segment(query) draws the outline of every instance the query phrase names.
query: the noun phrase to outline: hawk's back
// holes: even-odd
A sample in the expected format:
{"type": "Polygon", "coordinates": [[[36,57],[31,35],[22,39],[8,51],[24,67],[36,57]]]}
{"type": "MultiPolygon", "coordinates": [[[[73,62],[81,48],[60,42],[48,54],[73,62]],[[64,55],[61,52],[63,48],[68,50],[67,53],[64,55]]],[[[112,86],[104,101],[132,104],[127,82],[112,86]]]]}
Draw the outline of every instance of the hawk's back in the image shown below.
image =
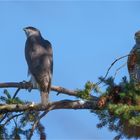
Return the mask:
{"type": "Polygon", "coordinates": [[[48,41],[43,39],[42,37],[38,36],[32,36],[28,38],[27,39],[25,47],[25,56],[28,64],[29,70],[29,71],[34,77],[37,83],[39,83],[40,89],[45,91],[49,89],[45,89],[49,86],[45,83],[48,83],[48,81],[51,85],[51,78],[53,71],[53,60],[51,43],[48,41]]]}

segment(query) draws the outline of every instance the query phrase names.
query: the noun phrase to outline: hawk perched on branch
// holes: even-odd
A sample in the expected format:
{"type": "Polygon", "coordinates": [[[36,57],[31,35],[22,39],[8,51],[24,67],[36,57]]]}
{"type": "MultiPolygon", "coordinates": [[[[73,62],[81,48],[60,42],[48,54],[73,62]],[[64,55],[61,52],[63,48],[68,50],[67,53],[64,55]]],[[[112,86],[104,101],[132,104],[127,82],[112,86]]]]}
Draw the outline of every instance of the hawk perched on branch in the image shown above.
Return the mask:
{"type": "Polygon", "coordinates": [[[41,102],[43,105],[47,105],[48,103],[48,96],[51,86],[51,82],[53,70],[53,54],[51,44],[48,40],[43,39],[39,30],[33,27],[27,27],[23,29],[25,31],[27,38],[25,46],[25,57],[28,65],[29,73],[30,75],[31,73],[31,81],[33,84],[33,85],[38,87],[40,91],[41,97],[41,102]]]}
{"type": "Polygon", "coordinates": [[[140,31],[139,31],[135,33],[135,37],[136,43],[135,45],[130,52],[127,63],[128,65],[128,70],[130,77],[130,81],[136,84],[140,84],[140,31]]]}

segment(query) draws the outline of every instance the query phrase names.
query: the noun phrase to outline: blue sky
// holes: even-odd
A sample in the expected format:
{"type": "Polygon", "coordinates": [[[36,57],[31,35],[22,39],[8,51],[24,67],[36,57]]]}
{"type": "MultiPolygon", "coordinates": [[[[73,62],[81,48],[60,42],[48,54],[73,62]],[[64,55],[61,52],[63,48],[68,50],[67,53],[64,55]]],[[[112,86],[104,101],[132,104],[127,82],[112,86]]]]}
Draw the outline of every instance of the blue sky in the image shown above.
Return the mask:
{"type": "MultiPolygon", "coordinates": [[[[140,1],[88,1],[84,1],[19,1],[0,1],[0,39],[1,43],[0,48],[0,61],[1,67],[0,78],[0,82],[17,81],[30,80],[27,76],[27,65],[24,56],[24,48],[26,37],[22,29],[27,26],[33,26],[40,29],[43,37],[51,42],[53,46],[54,58],[54,66],[53,85],[59,85],[71,89],[82,88],[86,81],[90,80],[96,83],[98,77],[105,74],[112,61],[121,56],[128,54],[134,44],[134,33],[138,30],[140,30],[140,1]]],[[[116,134],[108,131],[106,128],[100,130],[95,127],[98,121],[95,115],[90,113],[88,110],[84,111],[66,110],[57,110],[49,113],[42,121],[46,128],[46,132],[49,140],[62,139],[93,139],[99,140],[106,139],[112,139],[116,134]]],[[[37,91],[33,91],[29,93],[23,89],[19,94],[23,99],[38,102],[40,101],[39,92],[37,91]]],[[[50,95],[50,100],[68,99],[70,97],[64,95],[54,96],[56,95],[53,91],[50,95]]],[[[122,76],[128,75],[126,67],[119,71],[116,81],[119,81],[122,76]]],[[[125,63],[127,59],[124,59],[116,64],[109,74],[113,75],[115,73],[115,69],[125,63]]],[[[33,137],[37,139],[37,135],[33,137]]]]}

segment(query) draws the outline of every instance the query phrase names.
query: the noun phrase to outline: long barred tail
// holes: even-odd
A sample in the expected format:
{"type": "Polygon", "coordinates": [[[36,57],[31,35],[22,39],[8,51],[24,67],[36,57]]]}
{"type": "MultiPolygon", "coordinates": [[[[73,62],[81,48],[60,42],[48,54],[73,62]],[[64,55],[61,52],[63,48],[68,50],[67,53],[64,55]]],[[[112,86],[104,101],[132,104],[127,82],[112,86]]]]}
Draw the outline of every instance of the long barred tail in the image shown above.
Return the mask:
{"type": "Polygon", "coordinates": [[[41,102],[43,105],[47,105],[49,103],[49,99],[47,98],[49,98],[49,94],[51,87],[51,75],[48,76],[47,74],[47,76],[43,78],[44,79],[40,82],[40,86],[41,98],[41,102]]]}
{"type": "Polygon", "coordinates": [[[40,95],[41,93],[41,102],[43,105],[47,105],[49,101],[48,99],[48,95],[49,96],[47,92],[41,91],[40,95]]]}

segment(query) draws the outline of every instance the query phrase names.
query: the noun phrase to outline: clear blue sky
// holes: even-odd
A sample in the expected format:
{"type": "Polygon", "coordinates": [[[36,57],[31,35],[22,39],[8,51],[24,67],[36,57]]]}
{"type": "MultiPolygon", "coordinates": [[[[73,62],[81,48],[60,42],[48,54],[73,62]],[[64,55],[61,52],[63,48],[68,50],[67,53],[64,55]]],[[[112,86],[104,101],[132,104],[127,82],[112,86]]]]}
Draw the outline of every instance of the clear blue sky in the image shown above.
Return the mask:
{"type": "MultiPolygon", "coordinates": [[[[27,75],[27,65],[24,56],[24,48],[26,37],[22,29],[27,26],[33,26],[39,28],[44,38],[48,39],[53,44],[54,60],[54,68],[53,85],[59,85],[71,89],[82,88],[87,80],[90,80],[96,83],[98,76],[104,75],[111,62],[117,58],[128,53],[134,44],[134,33],[138,30],[140,30],[140,1],[126,1],[122,2],[118,1],[88,1],[83,1],[33,1],[28,2],[26,1],[19,2],[15,1],[0,2],[0,64],[1,68],[0,77],[0,82],[19,81],[28,80],[27,75]]],[[[62,139],[69,140],[67,139],[83,140],[87,139],[98,140],[112,139],[116,134],[108,131],[106,128],[100,130],[95,127],[98,121],[95,115],[90,113],[89,111],[61,110],[57,110],[49,113],[42,121],[46,128],[48,140],[62,139]]],[[[23,99],[38,102],[40,101],[39,92],[37,91],[33,91],[29,93],[23,89],[19,94],[23,99]]],[[[55,93],[52,92],[50,96],[50,100],[68,99],[69,97],[60,95],[55,97],[55,93]]],[[[125,68],[119,72],[117,80],[119,81],[120,77],[127,75],[127,69],[125,68]]],[[[111,72],[113,75],[116,69],[126,61],[122,61],[117,63],[115,68],[111,72]]],[[[33,136],[37,138],[37,136],[33,136]]]]}

